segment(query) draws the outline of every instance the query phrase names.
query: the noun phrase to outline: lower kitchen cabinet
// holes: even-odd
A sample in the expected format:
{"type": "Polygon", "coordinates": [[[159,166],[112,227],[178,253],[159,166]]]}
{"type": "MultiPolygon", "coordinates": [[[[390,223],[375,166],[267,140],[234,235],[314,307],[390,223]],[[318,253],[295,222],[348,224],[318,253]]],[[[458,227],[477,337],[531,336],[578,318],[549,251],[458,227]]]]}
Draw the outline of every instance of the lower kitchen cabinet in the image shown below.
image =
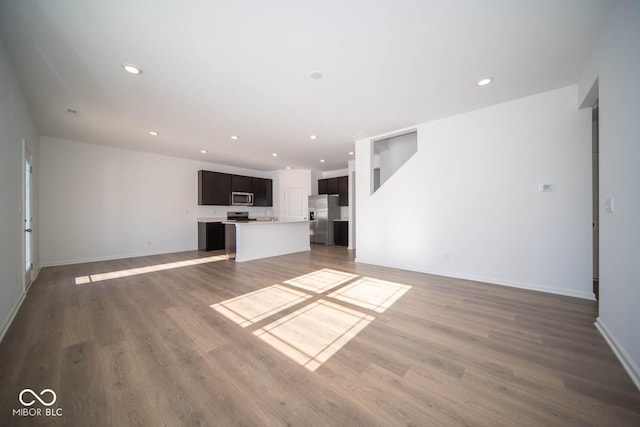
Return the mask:
{"type": "Polygon", "coordinates": [[[198,250],[210,251],[213,250],[221,250],[225,249],[225,225],[220,222],[198,222],[198,250]]]}
{"type": "Polygon", "coordinates": [[[333,221],[334,233],[334,245],[347,246],[349,245],[349,238],[348,231],[349,221],[333,221]]]}

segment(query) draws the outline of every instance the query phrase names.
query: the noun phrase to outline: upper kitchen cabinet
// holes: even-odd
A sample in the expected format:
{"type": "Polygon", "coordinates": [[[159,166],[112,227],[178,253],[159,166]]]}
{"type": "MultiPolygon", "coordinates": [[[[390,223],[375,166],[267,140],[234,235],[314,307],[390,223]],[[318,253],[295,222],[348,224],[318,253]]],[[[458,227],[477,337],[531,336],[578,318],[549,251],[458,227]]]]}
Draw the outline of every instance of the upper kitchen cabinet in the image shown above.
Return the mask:
{"type": "Polygon", "coordinates": [[[328,191],[328,179],[319,179],[318,182],[318,194],[329,194],[328,191]]]}
{"type": "Polygon", "coordinates": [[[231,192],[244,192],[248,193],[252,192],[252,177],[236,175],[231,175],[231,192]]]}
{"type": "Polygon", "coordinates": [[[338,178],[336,177],[334,178],[329,178],[328,181],[327,190],[327,194],[338,194],[338,178]]]}
{"type": "Polygon", "coordinates": [[[223,173],[200,170],[198,173],[198,205],[221,205],[225,206],[230,204],[231,180],[232,175],[223,173]]]}
{"type": "Polygon", "coordinates": [[[262,206],[269,207],[273,205],[272,190],[272,179],[267,179],[252,177],[251,180],[251,191],[254,195],[254,206],[262,206]]]}
{"type": "Polygon", "coordinates": [[[349,183],[348,176],[341,176],[343,177],[338,177],[318,180],[318,194],[339,194],[339,206],[348,206],[348,187],[349,189],[348,181],[349,183]]]}
{"type": "Polygon", "coordinates": [[[235,192],[254,193],[254,206],[260,206],[269,207],[273,205],[272,188],[272,180],[254,177],[243,176],[209,171],[200,170],[198,173],[198,205],[214,205],[231,206],[231,193],[235,192]]]}
{"type": "Polygon", "coordinates": [[[348,197],[349,183],[348,176],[337,177],[338,183],[339,205],[342,206],[348,206],[349,202],[348,197]]]}

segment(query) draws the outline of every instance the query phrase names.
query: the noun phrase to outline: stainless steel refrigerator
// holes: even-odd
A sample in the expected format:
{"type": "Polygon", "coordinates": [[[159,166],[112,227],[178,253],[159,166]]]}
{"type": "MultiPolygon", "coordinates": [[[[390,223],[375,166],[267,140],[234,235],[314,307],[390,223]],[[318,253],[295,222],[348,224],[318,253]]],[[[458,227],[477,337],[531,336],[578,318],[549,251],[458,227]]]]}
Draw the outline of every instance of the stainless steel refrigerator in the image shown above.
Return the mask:
{"type": "Polygon", "coordinates": [[[333,220],[340,219],[339,195],[318,195],[309,197],[310,243],[330,245],[334,245],[333,230],[333,220]]]}

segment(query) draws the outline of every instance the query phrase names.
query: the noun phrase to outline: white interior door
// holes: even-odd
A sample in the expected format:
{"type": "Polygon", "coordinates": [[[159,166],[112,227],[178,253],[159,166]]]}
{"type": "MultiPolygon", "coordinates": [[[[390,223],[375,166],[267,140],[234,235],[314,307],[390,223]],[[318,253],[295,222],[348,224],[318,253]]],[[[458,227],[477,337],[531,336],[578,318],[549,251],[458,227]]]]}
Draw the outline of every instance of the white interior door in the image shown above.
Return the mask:
{"type": "Polygon", "coordinates": [[[23,194],[24,232],[24,284],[26,290],[31,283],[32,279],[33,259],[32,216],[32,162],[31,157],[25,146],[24,167],[24,190],[23,194]]]}
{"type": "Polygon", "coordinates": [[[306,191],[302,188],[286,188],[284,192],[284,206],[285,220],[303,220],[307,218],[308,204],[308,191],[306,191]]]}

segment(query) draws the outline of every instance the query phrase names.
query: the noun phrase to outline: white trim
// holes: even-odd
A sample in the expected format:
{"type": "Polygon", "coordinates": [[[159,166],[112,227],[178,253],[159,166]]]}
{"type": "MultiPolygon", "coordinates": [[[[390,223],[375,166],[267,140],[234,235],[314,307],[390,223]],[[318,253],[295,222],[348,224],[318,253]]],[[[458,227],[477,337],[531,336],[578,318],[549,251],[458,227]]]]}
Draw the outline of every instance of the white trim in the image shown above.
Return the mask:
{"type": "Polygon", "coordinates": [[[536,284],[504,280],[496,278],[462,274],[435,270],[429,270],[421,268],[391,264],[381,262],[361,261],[356,257],[355,262],[382,266],[384,267],[400,269],[439,276],[479,282],[490,284],[510,287],[554,294],[590,300],[595,300],[595,295],[591,292],[582,292],[561,288],[548,287],[536,284]]]}
{"type": "Polygon", "coordinates": [[[19,299],[5,320],[2,326],[2,330],[0,332],[0,341],[1,343],[6,333],[11,325],[21,306],[23,302],[26,298],[27,293],[33,283],[36,279],[41,269],[36,269],[34,275],[33,272],[34,271],[32,268],[32,274],[33,274],[31,283],[28,284],[26,289],[21,295],[19,299]]]}
{"type": "Polygon", "coordinates": [[[41,269],[42,268],[38,268],[32,267],[32,277],[31,281],[27,286],[25,293],[28,292],[28,291],[37,278],[41,269]]]}
{"type": "Polygon", "coordinates": [[[13,321],[26,296],[26,292],[23,292],[11,311],[5,320],[2,326],[2,329],[0,333],[0,343],[3,340],[5,335],[13,321]]]}
{"type": "Polygon", "coordinates": [[[193,251],[198,251],[197,247],[191,247],[187,248],[169,249],[154,251],[144,252],[124,254],[101,257],[95,257],[70,260],[64,260],[48,262],[41,262],[41,267],[48,267],[68,265],[105,261],[116,260],[128,258],[133,258],[173,253],[193,251]]]}
{"type": "Polygon", "coordinates": [[[599,316],[594,324],[608,344],[632,380],[638,389],[640,390],[640,369],[634,361],[629,355],[604,323],[602,319],[599,316]]]}

